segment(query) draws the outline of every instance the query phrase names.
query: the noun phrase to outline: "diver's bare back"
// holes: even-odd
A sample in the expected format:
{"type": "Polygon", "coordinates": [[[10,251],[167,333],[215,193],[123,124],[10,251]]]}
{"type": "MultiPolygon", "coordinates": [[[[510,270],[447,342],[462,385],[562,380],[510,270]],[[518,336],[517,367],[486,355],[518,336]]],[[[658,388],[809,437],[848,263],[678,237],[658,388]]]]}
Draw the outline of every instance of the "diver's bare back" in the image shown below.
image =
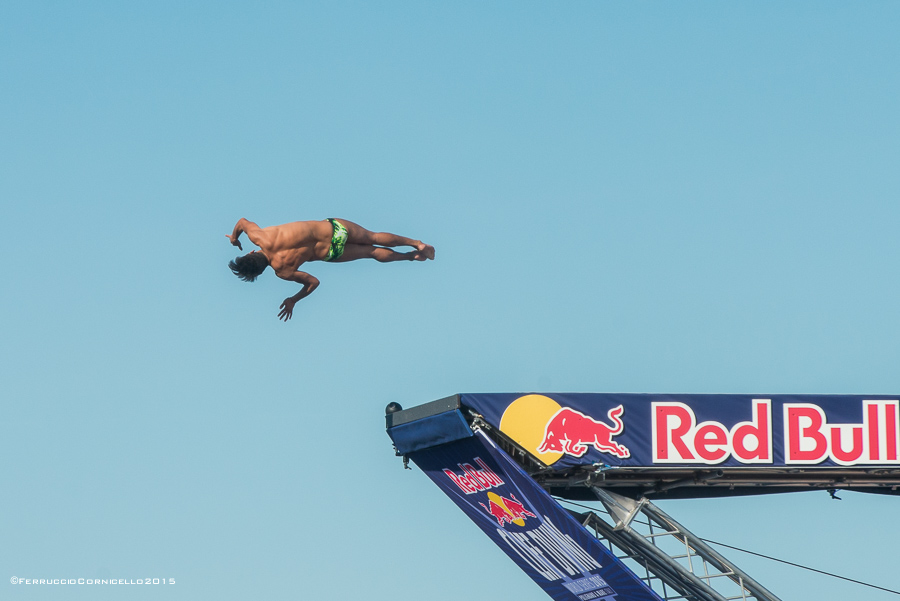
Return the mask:
{"type": "Polygon", "coordinates": [[[324,259],[327,255],[331,242],[332,234],[332,224],[326,220],[321,221],[298,221],[280,225],[267,227],[260,230],[263,235],[259,246],[266,255],[271,266],[277,273],[283,269],[295,270],[302,264],[306,262],[324,259]]]}

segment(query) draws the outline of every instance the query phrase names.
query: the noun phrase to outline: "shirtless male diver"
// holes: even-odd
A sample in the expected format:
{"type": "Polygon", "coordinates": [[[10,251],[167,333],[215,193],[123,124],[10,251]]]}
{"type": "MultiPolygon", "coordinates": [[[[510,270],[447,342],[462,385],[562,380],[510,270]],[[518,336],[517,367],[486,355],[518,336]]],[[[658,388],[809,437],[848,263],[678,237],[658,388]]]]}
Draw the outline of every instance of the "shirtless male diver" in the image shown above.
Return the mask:
{"type": "Polygon", "coordinates": [[[371,232],[352,222],[342,219],[328,219],[321,221],[301,221],[263,228],[241,217],[231,234],[226,234],[232,244],[242,250],[240,235],[244,232],[252,243],[260,248],[230,262],[229,266],[235,275],[245,281],[252,282],[270,265],[279,278],[301,284],[303,288],[295,295],[284,300],[278,317],[286,322],[291,318],[294,305],[314,291],[319,284],[319,280],[313,276],[297,269],[304,263],[313,261],[344,262],[367,258],[381,262],[434,260],[435,248],[420,241],[388,233],[371,232]],[[385,247],[410,246],[416,250],[403,253],[385,247]]]}

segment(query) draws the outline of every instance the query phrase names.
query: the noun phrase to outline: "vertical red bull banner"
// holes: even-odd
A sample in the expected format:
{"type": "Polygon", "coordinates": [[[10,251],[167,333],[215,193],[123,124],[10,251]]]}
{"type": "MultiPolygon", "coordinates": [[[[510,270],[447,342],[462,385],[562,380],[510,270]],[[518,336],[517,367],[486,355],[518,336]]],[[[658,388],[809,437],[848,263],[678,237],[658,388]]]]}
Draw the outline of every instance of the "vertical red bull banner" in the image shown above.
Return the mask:
{"type": "Polygon", "coordinates": [[[661,601],[658,596],[542,489],[504,452],[479,430],[476,436],[410,453],[410,458],[522,569],[552,598],[558,601],[661,601]]]}

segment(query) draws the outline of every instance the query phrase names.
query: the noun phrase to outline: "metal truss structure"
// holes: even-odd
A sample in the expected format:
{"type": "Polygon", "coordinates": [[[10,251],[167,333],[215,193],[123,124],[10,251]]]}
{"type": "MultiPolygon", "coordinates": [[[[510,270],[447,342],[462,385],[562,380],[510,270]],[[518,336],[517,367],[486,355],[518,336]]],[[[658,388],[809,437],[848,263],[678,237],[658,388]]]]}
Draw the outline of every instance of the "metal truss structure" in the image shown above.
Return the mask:
{"type": "Polygon", "coordinates": [[[647,499],[634,500],[598,487],[592,487],[593,492],[605,508],[604,512],[571,513],[665,601],[683,600],[690,601],[781,601],[775,595],[647,499]]]}

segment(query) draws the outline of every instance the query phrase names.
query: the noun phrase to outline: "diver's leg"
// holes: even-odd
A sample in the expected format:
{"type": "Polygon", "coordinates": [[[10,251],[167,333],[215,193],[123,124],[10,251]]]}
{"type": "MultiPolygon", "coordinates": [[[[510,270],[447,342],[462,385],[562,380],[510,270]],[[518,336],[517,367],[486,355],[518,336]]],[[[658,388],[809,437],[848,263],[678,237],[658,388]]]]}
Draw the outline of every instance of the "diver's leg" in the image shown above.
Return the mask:
{"type": "Polygon", "coordinates": [[[409,238],[386,232],[372,232],[353,222],[343,219],[337,219],[348,231],[348,243],[363,245],[369,245],[386,247],[407,246],[411,246],[421,253],[424,253],[425,258],[430,259],[434,259],[434,248],[418,240],[414,240],[409,238]]]}
{"type": "Polygon", "coordinates": [[[401,253],[387,248],[369,245],[349,243],[345,245],[344,250],[341,256],[330,262],[344,262],[368,258],[384,263],[398,261],[413,261],[411,260],[423,261],[427,259],[424,253],[419,251],[413,251],[405,253],[401,253]]]}

